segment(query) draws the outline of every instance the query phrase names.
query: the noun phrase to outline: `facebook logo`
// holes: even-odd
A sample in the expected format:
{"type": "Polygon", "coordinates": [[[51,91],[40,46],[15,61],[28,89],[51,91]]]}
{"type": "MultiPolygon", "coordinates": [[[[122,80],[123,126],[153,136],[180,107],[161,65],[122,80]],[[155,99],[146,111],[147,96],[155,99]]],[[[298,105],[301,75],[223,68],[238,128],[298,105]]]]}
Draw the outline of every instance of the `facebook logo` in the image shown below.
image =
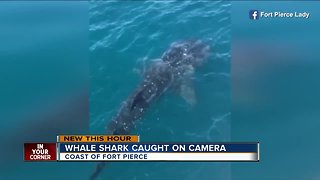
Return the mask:
{"type": "Polygon", "coordinates": [[[259,11],[257,10],[250,10],[249,13],[249,18],[253,20],[258,20],[259,18],[259,11]]]}

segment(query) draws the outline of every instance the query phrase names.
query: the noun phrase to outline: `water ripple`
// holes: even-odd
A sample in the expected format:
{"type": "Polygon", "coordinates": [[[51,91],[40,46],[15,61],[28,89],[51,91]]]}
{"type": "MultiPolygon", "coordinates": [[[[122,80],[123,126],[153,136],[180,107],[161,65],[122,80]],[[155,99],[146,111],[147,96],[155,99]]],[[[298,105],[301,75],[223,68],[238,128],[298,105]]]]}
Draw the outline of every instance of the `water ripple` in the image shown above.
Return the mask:
{"type": "MultiPolygon", "coordinates": [[[[152,110],[139,125],[141,129],[140,133],[142,138],[158,140],[162,138],[168,140],[189,140],[200,141],[226,140],[230,139],[230,103],[229,99],[230,85],[230,61],[231,21],[230,17],[231,3],[223,1],[159,1],[148,0],[144,1],[92,1],[89,9],[90,52],[91,58],[91,87],[90,102],[95,106],[90,111],[91,127],[96,128],[104,126],[117,111],[118,106],[130,92],[136,87],[137,81],[145,71],[152,59],[158,59],[171,43],[178,40],[194,38],[202,39],[212,46],[212,56],[202,72],[193,78],[196,91],[200,98],[199,104],[194,107],[187,106],[182,98],[174,96],[176,92],[165,97],[152,110]]],[[[221,176],[212,173],[212,168],[221,170],[215,165],[203,163],[189,166],[191,171],[186,173],[184,168],[175,167],[170,164],[150,163],[146,165],[141,163],[138,168],[128,164],[128,168],[121,169],[122,174],[112,173],[115,167],[108,173],[111,179],[158,179],[159,175],[170,174],[163,178],[178,179],[194,179],[199,176],[207,179],[221,176]]]]}

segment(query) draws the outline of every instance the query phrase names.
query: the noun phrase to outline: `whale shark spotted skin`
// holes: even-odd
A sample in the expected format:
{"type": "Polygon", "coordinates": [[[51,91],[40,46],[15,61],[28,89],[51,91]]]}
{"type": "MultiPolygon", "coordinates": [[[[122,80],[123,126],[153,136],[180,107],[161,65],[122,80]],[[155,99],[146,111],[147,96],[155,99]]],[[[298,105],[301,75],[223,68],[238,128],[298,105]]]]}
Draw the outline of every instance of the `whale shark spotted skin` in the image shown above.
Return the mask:
{"type": "MultiPolygon", "coordinates": [[[[141,118],[147,110],[149,106],[162,96],[166,92],[170,89],[178,87],[181,91],[181,95],[187,102],[191,104],[195,103],[193,89],[190,85],[190,81],[195,69],[205,63],[209,55],[210,47],[200,40],[189,40],[185,41],[178,41],[171,44],[168,50],[164,52],[161,58],[154,61],[150,66],[144,75],[144,79],[138,86],[134,92],[129,96],[127,100],[123,102],[117,114],[113,118],[106,128],[108,133],[108,134],[119,135],[127,135],[132,131],[137,120],[141,118]]],[[[92,174],[91,179],[95,179],[101,171],[105,165],[103,162],[98,164],[96,171],[92,174]]]]}
{"type": "MultiPolygon", "coordinates": [[[[178,86],[182,90],[186,86],[186,82],[190,80],[190,78],[193,74],[195,68],[202,65],[209,55],[209,46],[198,40],[190,40],[188,41],[174,42],[166,52],[162,55],[161,59],[157,59],[149,68],[145,74],[142,83],[138,86],[136,90],[127,100],[123,102],[116,116],[112,120],[110,124],[108,125],[107,130],[110,134],[129,134],[133,128],[136,121],[141,118],[151,104],[164,94],[167,90],[178,86]]],[[[187,99],[189,97],[183,97],[187,99]]]]}

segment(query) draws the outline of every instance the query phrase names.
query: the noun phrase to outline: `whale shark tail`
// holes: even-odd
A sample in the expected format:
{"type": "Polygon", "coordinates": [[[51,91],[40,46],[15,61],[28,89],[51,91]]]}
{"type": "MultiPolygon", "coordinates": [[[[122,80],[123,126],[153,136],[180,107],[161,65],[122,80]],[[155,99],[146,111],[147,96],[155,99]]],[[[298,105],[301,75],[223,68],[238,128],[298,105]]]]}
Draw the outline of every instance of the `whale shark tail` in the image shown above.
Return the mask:
{"type": "MultiPolygon", "coordinates": [[[[89,179],[90,180],[96,180],[99,176],[108,163],[106,162],[98,162],[94,171],[91,175],[89,179]]],[[[117,128],[113,130],[109,130],[110,134],[115,135],[122,135],[129,134],[129,131],[126,130],[122,128],[121,129],[117,128]]]]}
{"type": "Polygon", "coordinates": [[[99,162],[97,165],[95,170],[91,175],[89,179],[90,180],[96,180],[99,175],[102,171],[106,165],[106,162],[99,162]]]}

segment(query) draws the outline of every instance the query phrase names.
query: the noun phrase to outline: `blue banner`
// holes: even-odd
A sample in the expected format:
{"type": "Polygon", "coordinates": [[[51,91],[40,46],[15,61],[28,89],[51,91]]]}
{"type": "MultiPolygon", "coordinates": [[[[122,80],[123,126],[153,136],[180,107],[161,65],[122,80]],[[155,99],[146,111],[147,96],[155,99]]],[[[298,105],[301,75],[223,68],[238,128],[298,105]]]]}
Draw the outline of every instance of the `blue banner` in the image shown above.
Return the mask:
{"type": "Polygon", "coordinates": [[[179,153],[184,152],[191,152],[195,153],[212,152],[220,153],[227,152],[258,152],[258,143],[59,143],[59,148],[60,152],[121,152],[175,152],[179,153]]]}

